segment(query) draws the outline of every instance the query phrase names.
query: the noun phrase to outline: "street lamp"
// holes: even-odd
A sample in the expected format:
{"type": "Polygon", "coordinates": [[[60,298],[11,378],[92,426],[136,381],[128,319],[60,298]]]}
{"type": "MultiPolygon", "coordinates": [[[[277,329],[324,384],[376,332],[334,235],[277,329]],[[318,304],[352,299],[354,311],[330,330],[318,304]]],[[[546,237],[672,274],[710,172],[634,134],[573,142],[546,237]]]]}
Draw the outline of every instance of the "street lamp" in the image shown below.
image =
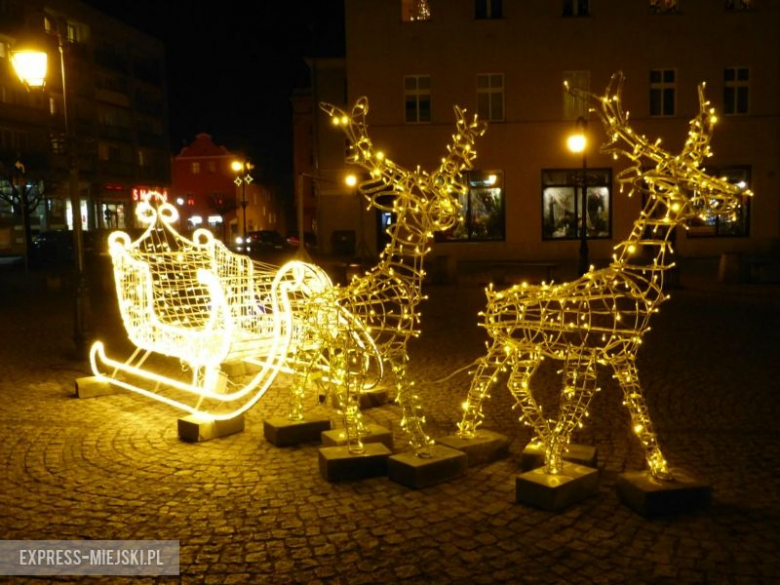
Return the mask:
{"type": "Polygon", "coordinates": [[[246,226],[246,209],[247,205],[246,196],[246,186],[252,182],[253,178],[248,172],[254,167],[247,161],[240,161],[236,160],[231,163],[231,169],[237,173],[235,180],[236,187],[240,186],[242,190],[241,200],[240,203],[242,210],[242,241],[245,246],[246,244],[247,231],[246,226]]]}
{"type": "MultiPolygon", "coordinates": [[[[77,355],[86,357],[86,343],[90,326],[90,312],[89,291],[85,275],[83,238],[80,207],[78,158],[75,137],[72,133],[68,104],[68,99],[65,50],[65,40],[58,26],[56,30],[60,59],[63,99],[63,110],[69,167],[69,196],[71,204],[74,238],[77,266],[77,284],[75,302],[75,317],[73,338],[77,355]]],[[[12,62],[17,74],[28,89],[44,87],[47,74],[47,55],[45,51],[34,49],[23,48],[13,51],[12,62]]]]}
{"type": "MultiPolygon", "coordinates": [[[[580,243],[578,269],[578,275],[581,276],[589,271],[589,253],[587,239],[587,124],[587,120],[582,117],[578,117],[576,124],[576,132],[568,137],[567,142],[567,146],[572,153],[582,153],[582,174],[581,181],[578,181],[581,190],[580,197],[580,210],[581,218],[580,243]]],[[[576,200],[576,190],[575,192],[575,202],[576,200]]]]}

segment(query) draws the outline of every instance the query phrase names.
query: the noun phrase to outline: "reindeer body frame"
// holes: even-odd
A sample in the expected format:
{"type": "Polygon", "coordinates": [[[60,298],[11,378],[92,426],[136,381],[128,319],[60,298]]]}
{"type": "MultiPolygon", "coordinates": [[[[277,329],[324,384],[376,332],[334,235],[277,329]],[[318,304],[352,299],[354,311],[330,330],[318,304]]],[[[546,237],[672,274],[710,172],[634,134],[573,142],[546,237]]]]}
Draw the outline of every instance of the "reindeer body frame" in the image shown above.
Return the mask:
{"type": "Polygon", "coordinates": [[[615,74],[604,97],[597,98],[602,108],[596,111],[603,122],[610,140],[603,151],[628,158],[634,164],[617,176],[622,188],[625,184],[646,195],[646,204],[627,239],[616,246],[612,261],[606,268],[590,270],[577,280],[561,284],[517,285],[502,291],[487,289],[487,304],[482,323],[491,338],[487,354],[479,360],[458,433],[465,438],[473,437],[483,418],[481,403],[502,372],[509,371],[508,386],[522,412],[521,420],[532,427],[545,452],[545,472],[554,474],[562,472],[562,457],[574,430],[583,425],[591,399],[596,390],[598,366],[610,366],[624,394],[624,403],[630,412],[633,430],[642,443],[650,473],[659,480],[672,478],[670,468],[660,449],[639,382],[636,355],[652,315],[668,296],[663,293],[664,273],[674,265],[666,262],[666,252],[672,252],[670,237],[675,227],[701,214],[732,214],[741,201],[741,188],[706,174],[700,165],[709,154],[709,138],[716,119],[703,96],[703,86],[699,88],[700,114],[692,120],[687,142],[680,156],[674,156],[632,131],[621,105],[623,75],[615,74]],[[563,362],[563,385],[557,418],[547,418],[532,394],[531,379],[541,360],[547,358],[563,362]],[[642,168],[645,162],[654,165],[648,170],[642,168]],[[636,258],[643,255],[650,258],[642,262],[636,258]]]}
{"type": "MultiPolygon", "coordinates": [[[[363,329],[372,342],[372,350],[378,352],[385,371],[390,374],[402,412],[401,426],[406,432],[412,446],[419,455],[427,456],[432,441],[425,431],[421,404],[406,376],[408,341],[420,334],[420,316],[418,308],[423,299],[424,258],[429,251],[434,232],[449,230],[460,220],[460,199],[469,189],[460,172],[470,169],[476,153],[473,149],[474,140],[486,130],[483,123],[467,120],[464,111],[456,107],[457,131],[439,168],[430,173],[420,169],[408,170],[396,164],[374,149],[368,136],[365,118],[368,108],[367,98],[360,98],[349,115],[328,103],[321,106],[344,132],[351,144],[346,163],[364,167],[370,177],[359,185],[359,190],[374,208],[395,213],[395,222],[386,230],[390,241],[381,253],[377,264],[345,286],[332,289],[320,306],[324,308],[341,307],[356,318],[354,326],[363,329]]],[[[302,401],[307,382],[324,352],[331,356],[328,361],[341,364],[325,377],[329,387],[335,391],[343,411],[350,452],[361,452],[363,448],[360,435],[364,428],[359,410],[359,394],[366,385],[365,349],[354,344],[355,334],[335,327],[315,330],[309,353],[310,366],[301,368],[293,385],[290,417],[302,417],[302,401]]]]}

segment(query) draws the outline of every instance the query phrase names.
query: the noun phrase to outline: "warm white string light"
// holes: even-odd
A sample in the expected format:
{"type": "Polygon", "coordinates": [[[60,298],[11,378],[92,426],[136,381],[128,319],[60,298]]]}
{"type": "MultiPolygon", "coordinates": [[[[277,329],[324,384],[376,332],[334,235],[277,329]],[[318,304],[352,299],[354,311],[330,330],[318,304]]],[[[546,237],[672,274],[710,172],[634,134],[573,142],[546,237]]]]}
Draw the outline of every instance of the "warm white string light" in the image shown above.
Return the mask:
{"type": "Polygon", "coordinates": [[[90,353],[92,369],[98,377],[120,387],[142,394],[183,410],[217,419],[230,419],[244,412],[257,402],[286,365],[290,354],[298,350],[302,327],[294,315],[301,314],[308,299],[333,286],[326,274],[316,266],[294,261],[280,268],[252,261],[248,257],[232,253],[207,230],[196,230],[191,241],[178,234],[173,226],[179,217],[173,205],[163,203],[156,207],[143,201],[137,208],[138,219],[148,227],[135,242],[122,231],[112,233],[109,240],[120,312],[127,334],[137,349],[125,362],[107,358],[103,342],[95,342],[90,353]],[[156,371],[147,360],[154,353],[179,359],[183,370],[190,372],[189,379],[181,379],[156,371]],[[237,361],[252,363],[255,371],[235,383],[222,371],[222,364],[237,361]]]}
{"type": "Polygon", "coordinates": [[[475,117],[469,122],[464,111],[456,107],[457,128],[447,153],[437,170],[430,173],[420,169],[408,170],[393,162],[381,151],[375,149],[368,135],[366,120],[368,100],[361,97],[349,114],[331,105],[323,104],[322,108],[330,115],[334,125],[342,130],[349,140],[350,148],[347,163],[364,167],[369,177],[358,186],[373,208],[394,213],[395,221],[387,230],[389,242],[381,253],[377,264],[361,276],[355,277],[346,286],[330,289],[308,306],[315,312],[305,320],[316,325],[335,323],[332,316],[337,309],[350,317],[340,328],[325,327],[313,328],[308,363],[300,362],[292,393],[291,419],[302,418],[304,392],[307,383],[324,359],[332,369],[326,379],[342,404],[350,452],[362,452],[361,431],[363,427],[358,406],[360,392],[366,385],[366,365],[374,351],[378,352],[385,372],[390,374],[398,402],[402,409],[402,426],[418,454],[428,455],[432,441],[425,431],[420,399],[406,373],[408,359],[407,342],[419,334],[421,291],[425,272],[423,266],[434,232],[449,230],[461,219],[459,198],[468,192],[468,185],[461,172],[470,169],[475,158],[474,141],[486,128],[475,117]],[[368,340],[361,347],[355,340],[368,340]]]}
{"type": "Polygon", "coordinates": [[[616,176],[621,186],[629,185],[631,193],[641,192],[647,201],[628,238],[617,245],[611,263],[603,269],[591,269],[579,279],[562,284],[518,285],[502,291],[487,288],[487,306],[481,317],[491,340],[487,354],[480,359],[464,407],[465,412],[459,427],[460,437],[473,438],[483,419],[482,403],[503,372],[508,372],[508,387],[521,411],[520,420],[533,428],[536,442],[545,450],[545,472],[556,475],[562,468],[562,458],[574,430],[582,426],[597,384],[597,369],[609,365],[624,394],[624,403],[630,412],[633,430],[643,445],[650,473],[658,479],[671,479],[671,470],[659,447],[639,381],[635,358],[652,315],[669,296],[662,291],[665,272],[674,266],[665,255],[672,252],[670,236],[674,228],[698,216],[734,216],[744,197],[752,194],[722,179],[709,176],[701,165],[711,154],[709,143],[716,116],[704,97],[703,85],[699,87],[700,113],[691,121],[688,137],[681,153],[675,156],[660,147],[660,140],[653,142],[633,131],[621,103],[624,78],[620,73],[613,76],[603,98],[571,90],[587,100],[596,100],[601,108],[594,109],[604,125],[609,140],[602,151],[629,159],[631,166],[616,176]],[[532,376],[544,358],[563,362],[563,385],[557,417],[550,417],[535,400],[531,386],[532,376]]]}

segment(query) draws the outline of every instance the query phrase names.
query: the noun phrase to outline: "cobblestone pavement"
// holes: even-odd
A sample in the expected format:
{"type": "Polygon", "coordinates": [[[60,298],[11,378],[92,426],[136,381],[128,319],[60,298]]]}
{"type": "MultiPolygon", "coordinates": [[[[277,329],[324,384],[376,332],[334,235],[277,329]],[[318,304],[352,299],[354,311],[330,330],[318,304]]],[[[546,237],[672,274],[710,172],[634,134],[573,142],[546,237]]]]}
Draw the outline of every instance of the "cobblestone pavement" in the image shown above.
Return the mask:
{"type": "MultiPolygon", "coordinates": [[[[176,437],[177,411],[131,393],[80,401],[72,396],[74,378],[88,373],[86,365],[69,358],[72,311],[69,293],[50,293],[31,285],[12,285],[0,278],[0,539],[173,539],[181,541],[181,577],[124,579],[130,583],[780,583],[780,359],[780,288],[769,286],[685,286],[661,309],[640,353],[640,371],[662,447],[672,465],[707,478],[713,485],[713,503],[707,512],[653,520],[643,518],[619,503],[615,490],[617,473],[642,468],[643,459],[612,379],[604,379],[592,406],[593,416],[577,440],[598,446],[601,481],[598,495],[555,514],[513,503],[519,453],[530,436],[511,413],[509,393],[499,385],[486,405],[486,428],[504,433],[511,438],[510,457],[469,471],[467,477],[420,490],[410,490],[385,478],[334,484],[322,480],[317,465],[317,444],[279,449],[263,440],[262,419],[284,412],[285,379],[280,380],[248,415],[245,432],[206,443],[186,445],[176,437]]],[[[427,409],[431,435],[452,434],[470,380],[465,372],[437,382],[480,356],[486,338],[475,322],[484,297],[480,286],[432,286],[423,313],[423,336],[411,346],[411,371],[427,409]]],[[[95,291],[96,330],[108,339],[108,352],[119,353],[123,333],[107,294],[95,291]]],[[[398,406],[390,404],[366,411],[368,420],[392,427],[400,443],[398,406]]],[[[538,386],[558,385],[553,370],[539,371],[538,386]]],[[[90,578],[89,583],[120,582],[115,578],[90,578]]]]}

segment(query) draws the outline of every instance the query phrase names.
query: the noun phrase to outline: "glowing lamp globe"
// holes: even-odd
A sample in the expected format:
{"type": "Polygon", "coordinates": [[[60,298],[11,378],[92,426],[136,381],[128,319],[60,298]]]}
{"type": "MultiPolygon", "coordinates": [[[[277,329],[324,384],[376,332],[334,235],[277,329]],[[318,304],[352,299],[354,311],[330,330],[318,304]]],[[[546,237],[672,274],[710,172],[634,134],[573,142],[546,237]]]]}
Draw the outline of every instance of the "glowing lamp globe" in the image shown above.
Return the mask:
{"type": "Polygon", "coordinates": [[[13,52],[11,59],[15,70],[21,81],[30,88],[42,88],[45,84],[47,72],[47,53],[42,51],[28,50],[13,52]]]}

